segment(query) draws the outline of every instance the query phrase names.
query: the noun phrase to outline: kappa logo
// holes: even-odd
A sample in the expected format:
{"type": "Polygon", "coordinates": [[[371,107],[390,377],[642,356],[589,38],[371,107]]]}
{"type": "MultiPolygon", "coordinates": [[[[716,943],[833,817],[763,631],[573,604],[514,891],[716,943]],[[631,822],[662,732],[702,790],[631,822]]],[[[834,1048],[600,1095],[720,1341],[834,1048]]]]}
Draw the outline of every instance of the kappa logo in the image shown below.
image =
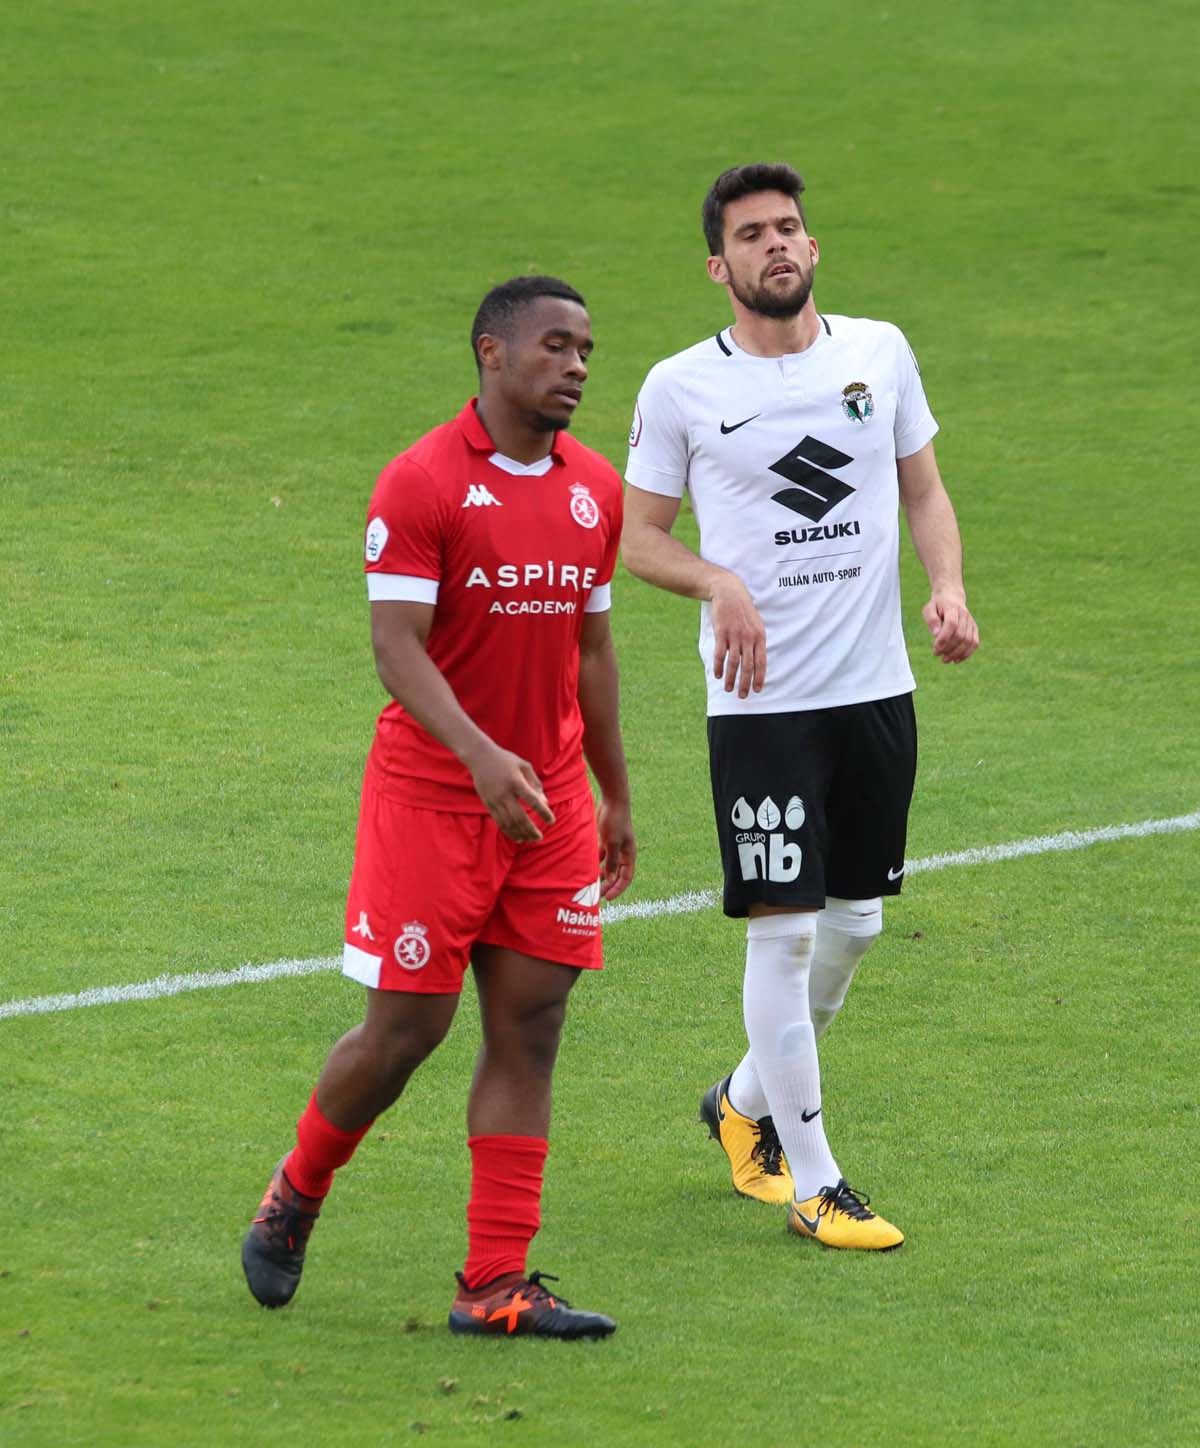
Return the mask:
{"type": "Polygon", "coordinates": [[[465,508],[475,506],[481,507],[486,506],[504,506],[501,502],[494,496],[484,484],[470,484],[467,495],[461,506],[465,508]]]}
{"type": "Polygon", "coordinates": [[[573,519],[582,527],[589,530],[596,527],[600,519],[600,511],[598,506],[585,485],[577,482],[571,485],[570,490],[571,495],[570,510],[573,519]]]}
{"type": "Polygon", "coordinates": [[[770,466],[770,470],[787,479],[794,487],[772,494],[773,500],[816,523],[821,521],[828,511],[856,491],[852,486],[833,476],[823,469],[841,469],[852,463],[855,459],[832,446],[807,435],[800,443],[770,466]]]}
{"type": "Polygon", "coordinates": [[[360,911],[358,923],[352,928],[351,933],[358,934],[365,939],[374,941],[376,937],[371,930],[369,925],[368,916],[366,911],[360,911]]]}
{"type": "Polygon", "coordinates": [[[737,846],[742,878],[747,882],[759,879],[788,884],[799,876],[803,853],[799,845],[788,840],[786,832],[800,830],[806,817],[803,801],[795,794],[789,798],[782,813],[769,794],[756,809],[741,795],[731,810],[731,821],[735,828],[733,839],[737,846]]]}
{"type": "Polygon", "coordinates": [[[404,924],[402,932],[394,943],[394,955],[397,962],[404,970],[417,971],[424,967],[430,959],[431,951],[428,939],[428,927],[421,922],[413,921],[404,924]]]}

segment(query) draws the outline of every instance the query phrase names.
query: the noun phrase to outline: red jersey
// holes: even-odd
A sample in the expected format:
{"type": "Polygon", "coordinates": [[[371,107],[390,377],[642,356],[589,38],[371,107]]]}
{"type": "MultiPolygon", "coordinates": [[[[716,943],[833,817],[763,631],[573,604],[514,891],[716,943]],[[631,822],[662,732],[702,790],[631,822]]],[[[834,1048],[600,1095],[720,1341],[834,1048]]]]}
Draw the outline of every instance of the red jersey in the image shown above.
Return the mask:
{"type": "MultiPolygon", "coordinates": [[[[493,741],[532,763],[549,801],[568,799],[588,788],[581,745],[583,728],[577,697],[579,643],[584,613],[594,589],[603,590],[591,603],[605,607],[620,537],[623,505],[620,477],[607,460],[560,431],[547,464],[525,469],[498,454],[471,400],[458,416],[424,436],[382,470],[368,508],[365,554],[371,600],[404,599],[435,604],[426,651],[448,681],[464,711],[493,741]]],[[[451,811],[487,812],[463,764],[393,700],[380,714],[368,766],[380,788],[409,804],[451,811]]]]}

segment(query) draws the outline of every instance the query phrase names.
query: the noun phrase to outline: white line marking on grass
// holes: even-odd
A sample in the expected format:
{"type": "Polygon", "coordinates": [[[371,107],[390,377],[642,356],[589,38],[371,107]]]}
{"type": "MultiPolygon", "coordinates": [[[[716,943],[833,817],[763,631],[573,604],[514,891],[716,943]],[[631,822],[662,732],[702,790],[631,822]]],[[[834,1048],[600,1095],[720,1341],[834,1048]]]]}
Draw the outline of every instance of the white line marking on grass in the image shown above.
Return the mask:
{"type": "MultiPolygon", "coordinates": [[[[92,988],[79,993],[37,997],[0,1003],[0,1020],[128,1001],[157,999],[197,990],[299,976],[340,968],[340,957],[301,960],[293,959],[214,972],[159,976],[147,981],[121,986],[92,988]]],[[[1056,834],[926,857],[907,863],[906,874],[911,875],[963,865],[987,864],[1059,851],[1075,851],[1101,843],[1200,829],[1200,811],[1172,817],[1056,834]]],[[[692,891],[664,899],[614,904],[601,909],[605,926],[628,920],[697,912],[716,906],[719,897],[716,891],[692,891]]]]}
{"type": "Polygon", "coordinates": [[[664,899],[628,902],[601,906],[602,923],[607,926],[629,919],[643,919],[676,914],[695,913],[716,905],[720,899],[716,891],[691,891],[664,899]]]}
{"type": "Polygon", "coordinates": [[[15,1016],[64,1011],[83,1007],[139,1000],[152,1000],[192,991],[244,983],[262,982],[288,976],[303,976],[341,966],[340,957],[303,960],[296,959],[211,972],[197,972],[175,975],[164,974],[147,981],[118,986],[92,988],[76,994],[61,994],[0,1003],[0,1020],[15,1016]]]}
{"type": "Polygon", "coordinates": [[[1080,831],[1065,831],[1056,835],[1035,837],[1010,843],[931,856],[907,865],[907,874],[913,874],[960,865],[1000,862],[1025,856],[1061,851],[1079,850],[1097,844],[1132,838],[1142,838],[1158,834],[1185,832],[1200,829],[1200,811],[1167,818],[1148,820],[1133,824],[1109,826],[1080,831]]]}

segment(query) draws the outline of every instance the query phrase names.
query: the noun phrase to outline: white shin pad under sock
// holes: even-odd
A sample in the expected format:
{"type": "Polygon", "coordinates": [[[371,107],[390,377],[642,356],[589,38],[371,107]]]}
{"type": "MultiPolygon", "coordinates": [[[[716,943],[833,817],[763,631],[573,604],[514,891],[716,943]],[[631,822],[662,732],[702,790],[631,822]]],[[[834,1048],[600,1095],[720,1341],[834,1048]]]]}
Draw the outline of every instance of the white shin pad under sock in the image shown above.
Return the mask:
{"type": "MultiPolygon", "coordinates": [[[[794,1177],[797,1200],[806,1200],[841,1177],[825,1136],[821,1111],[820,1076],[815,1034],[809,1012],[809,973],[816,929],[815,911],[758,916],[749,922],[743,997],[746,1030],[753,1063],[794,1177]]],[[[749,1113],[749,1106],[739,1103],[738,1108],[749,1113]]]]}
{"type": "Polygon", "coordinates": [[[829,897],[825,908],[817,916],[816,937],[810,973],[809,1000],[812,1022],[818,1041],[828,1028],[843,1004],[857,965],[882,931],[882,898],[852,901],[829,897]]]}
{"type": "MultiPolygon", "coordinates": [[[[882,931],[882,898],[852,901],[829,897],[825,908],[817,914],[816,936],[809,976],[809,996],[810,1016],[818,1042],[842,1007],[857,966],[882,931]]],[[[737,1112],[757,1120],[769,1113],[769,1108],[751,1052],[747,1051],[733,1072],[729,1089],[729,1097],[737,1112]]]]}

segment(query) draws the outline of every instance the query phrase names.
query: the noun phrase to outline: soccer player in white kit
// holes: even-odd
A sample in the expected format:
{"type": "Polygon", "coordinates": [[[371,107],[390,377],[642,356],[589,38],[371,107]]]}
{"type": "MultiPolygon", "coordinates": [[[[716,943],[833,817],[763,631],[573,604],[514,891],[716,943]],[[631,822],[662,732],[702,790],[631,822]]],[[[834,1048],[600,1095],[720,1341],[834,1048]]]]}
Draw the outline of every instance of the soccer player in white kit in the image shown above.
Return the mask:
{"type": "Polygon", "coordinates": [[[727,915],[748,918],[743,1002],[749,1051],[733,1072],[705,1093],[700,1114],[728,1155],[737,1192],[788,1205],[788,1229],[832,1247],[888,1250],[905,1239],[844,1179],[824,1130],[817,1043],[844,1001],[855,967],[882,930],[882,896],[899,894],[917,751],[912,677],[901,628],[898,507],[931,584],[923,614],[940,660],[960,664],[978,647],[978,629],[965,600],[959,527],[934,458],[936,428],[912,352],[900,330],[888,323],[818,313],[811,292],[819,245],[806,231],[800,176],[786,164],[751,164],[718,176],[702,207],[709,277],[728,291],[734,325],[651,368],[639,395],[631,429],[623,552],[629,571],[658,586],[701,601],[700,654],[707,668],[710,761],[727,915]],[[699,554],[670,535],[685,489],[700,527],[699,554]]]}

